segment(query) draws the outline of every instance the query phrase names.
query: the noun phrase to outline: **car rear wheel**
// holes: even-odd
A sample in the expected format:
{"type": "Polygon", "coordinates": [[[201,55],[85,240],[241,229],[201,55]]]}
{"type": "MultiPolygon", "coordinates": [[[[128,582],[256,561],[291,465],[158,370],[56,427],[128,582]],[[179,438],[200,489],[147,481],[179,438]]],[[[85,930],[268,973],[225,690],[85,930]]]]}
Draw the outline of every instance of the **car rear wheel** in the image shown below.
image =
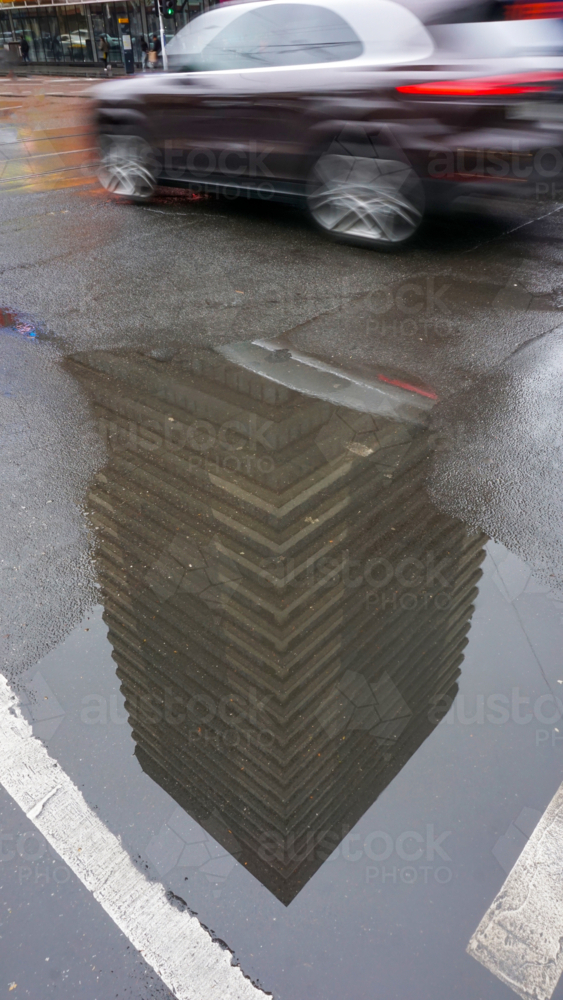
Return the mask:
{"type": "Polygon", "coordinates": [[[114,195],[138,202],[148,201],[153,195],[156,185],[155,158],[151,147],[147,141],[140,136],[122,135],[102,135],[100,139],[100,151],[101,155],[98,176],[103,187],[114,195]]]}
{"type": "Polygon", "coordinates": [[[424,194],[421,182],[412,167],[401,160],[329,153],[321,155],[314,167],[309,182],[307,196],[309,212],[317,226],[326,233],[340,241],[382,250],[398,249],[414,236],[422,221],[424,209],[424,194]]]}

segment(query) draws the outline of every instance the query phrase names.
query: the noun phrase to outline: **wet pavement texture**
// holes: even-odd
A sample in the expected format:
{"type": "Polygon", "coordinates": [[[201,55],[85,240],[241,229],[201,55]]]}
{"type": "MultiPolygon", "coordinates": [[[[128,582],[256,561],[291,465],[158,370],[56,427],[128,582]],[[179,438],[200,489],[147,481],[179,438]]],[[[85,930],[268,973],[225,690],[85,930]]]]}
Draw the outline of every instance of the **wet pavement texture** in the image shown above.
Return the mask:
{"type": "MultiPolygon", "coordinates": [[[[563,758],[563,561],[561,547],[561,213],[558,205],[528,206],[527,214],[430,222],[411,250],[392,256],[325,243],[296,209],[162,192],[149,207],[115,203],[96,186],[86,151],[77,169],[67,136],[88,135],[86,98],[52,97],[19,82],[0,86],[0,140],[13,148],[0,181],[2,506],[2,671],[18,696],[25,719],[139,869],[229,946],[245,975],[279,1000],[433,998],[507,1000],[514,992],[465,952],[469,941],[560,784],[563,758]],[[29,169],[30,150],[48,138],[58,168],[29,169]]],[[[5,791],[0,800],[1,855],[0,995],[164,998],[173,995],[5,791]]]]}

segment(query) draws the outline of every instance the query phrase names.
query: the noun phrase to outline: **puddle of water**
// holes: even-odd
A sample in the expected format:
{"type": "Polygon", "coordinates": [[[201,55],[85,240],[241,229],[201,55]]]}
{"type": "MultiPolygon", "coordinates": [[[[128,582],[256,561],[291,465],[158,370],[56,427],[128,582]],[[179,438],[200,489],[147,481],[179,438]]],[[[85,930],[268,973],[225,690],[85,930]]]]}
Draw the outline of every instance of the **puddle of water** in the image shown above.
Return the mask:
{"type": "Polygon", "coordinates": [[[433,998],[445,996],[505,998],[507,989],[465,953],[466,944],[506,874],[533,815],[541,814],[560,780],[561,606],[504,547],[489,543],[482,577],[486,539],[435,507],[425,489],[426,474],[435,442],[422,415],[368,393],[371,410],[338,405],[333,377],[324,399],[293,388],[296,373],[285,356],[270,366],[268,378],[222,355],[201,350],[163,358],[102,352],[77,354],[66,365],[88,397],[109,457],[87,494],[101,604],[64,643],[30,672],[22,701],[36,731],[129,851],[233,948],[246,973],[286,1000],[433,998]]]}

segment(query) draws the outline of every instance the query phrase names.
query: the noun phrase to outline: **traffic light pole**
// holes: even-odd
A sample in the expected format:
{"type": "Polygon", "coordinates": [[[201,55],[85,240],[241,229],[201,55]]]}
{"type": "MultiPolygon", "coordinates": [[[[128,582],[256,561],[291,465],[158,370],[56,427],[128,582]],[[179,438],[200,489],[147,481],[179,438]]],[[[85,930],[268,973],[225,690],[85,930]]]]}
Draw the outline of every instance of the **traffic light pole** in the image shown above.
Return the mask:
{"type": "Polygon", "coordinates": [[[160,31],[161,47],[163,67],[164,71],[168,71],[168,61],[166,51],[166,42],[161,3],[157,2],[160,31]]]}

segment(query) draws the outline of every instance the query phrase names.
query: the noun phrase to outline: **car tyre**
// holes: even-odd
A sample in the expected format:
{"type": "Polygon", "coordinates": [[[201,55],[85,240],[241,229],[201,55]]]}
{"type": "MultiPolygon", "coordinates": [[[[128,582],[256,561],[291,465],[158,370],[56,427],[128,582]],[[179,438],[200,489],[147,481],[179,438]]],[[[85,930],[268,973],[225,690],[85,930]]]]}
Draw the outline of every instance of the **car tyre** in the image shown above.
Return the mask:
{"type": "Polygon", "coordinates": [[[424,191],[420,180],[409,163],[397,158],[390,149],[388,156],[366,156],[327,152],[320,156],[312,170],[308,183],[307,198],[308,211],[316,226],[332,238],[349,244],[386,251],[399,249],[413,238],[422,223],[424,211],[424,191]]]}
{"type": "Polygon", "coordinates": [[[139,203],[147,202],[153,196],[157,181],[156,160],[150,145],[142,136],[118,134],[100,136],[100,162],[98,170],[98,177],[103,187],[115,196],[139,203]]]}

